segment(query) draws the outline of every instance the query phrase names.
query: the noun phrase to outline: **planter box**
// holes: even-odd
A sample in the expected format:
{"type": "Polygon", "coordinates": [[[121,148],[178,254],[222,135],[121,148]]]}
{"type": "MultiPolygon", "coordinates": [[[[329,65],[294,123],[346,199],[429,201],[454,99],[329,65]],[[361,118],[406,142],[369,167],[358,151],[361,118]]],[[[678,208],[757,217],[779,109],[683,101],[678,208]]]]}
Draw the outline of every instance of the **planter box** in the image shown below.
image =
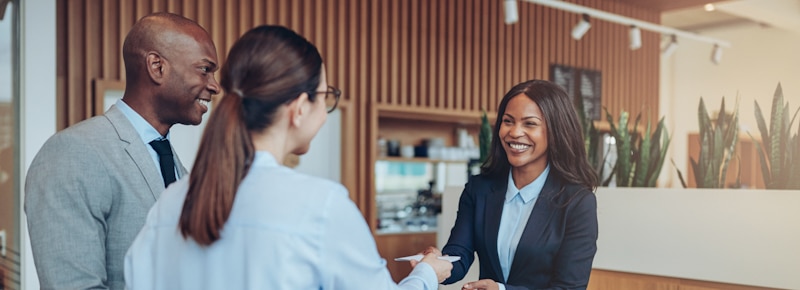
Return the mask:
{"type": "Polygon", "coordinates": [[[599,228],[598,252],[594,261],[594,268],[608,270],[756,286],[792,289],[800,289],[800,191],[778,190],[688,189],[662,188],[599,188],[597,192],[599,228]]]}

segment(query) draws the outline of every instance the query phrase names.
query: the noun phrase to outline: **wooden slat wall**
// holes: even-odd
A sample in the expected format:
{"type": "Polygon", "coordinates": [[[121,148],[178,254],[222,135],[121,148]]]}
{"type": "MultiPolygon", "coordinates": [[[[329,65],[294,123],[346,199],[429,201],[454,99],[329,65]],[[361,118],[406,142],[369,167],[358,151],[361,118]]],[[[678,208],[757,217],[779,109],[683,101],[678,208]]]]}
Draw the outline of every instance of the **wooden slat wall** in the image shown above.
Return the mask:
{"type": "MultiPolygon", "coordinates": [[[[58,78],[65,83],[59,89],[59,99],[64,102],[59,117],[59,127],[63,128],[95,114],[91,106],[91,81],[96,78],[125,79],[120,50],[124,35],[136,19],[155,11],[175,12],[196,20],[209,30],[217,46],[220,59],[224,60],[225,52],[244,31],[258,24],[282,24],[295,29],[317,44],[324,54],[332,83],[342,87],[346,97],[378,104],[467,111],[494,110],[500,97],[514,84],[532,78],[548,78],[548,65],[556,63],[603,71],[603,104],[616,114],[622,108],[635,112],[647,107],[655,120],[657,109],[659,34],[643,31],[643,48],[633,52],[628,49],[628,27],[596,20],[592,21],[593,27],[581,41],[574,41],[568,33],[581,16],[520,1],[520,22],[513,25],[502,24],[503,12],[500,1],[484,0],[399,1],[340,0],[336,1],[314,0],[293,1],[287,0],[243,0],[233,1],[211,0],[124,0],[120,1],[62,0],[58,4],[59,30],[58,78]]],[[[653,22],[659,22],[659,12],[606,0],[574,0],[575,3],[653,22]]]]}
{"type": "MultiPolygon", "coordinates": [[[[58,127],[63,128],[94,115],[92,85],[93,79],[124,80],[121,52],[124,36],[136,20],[154,11],[169,11],[194,19],[209,31],[216,44],[220,61],[224,62],[225,54],[236,39],[248,29],[261,24],[278,24],[287,26],[306,36],[319,47],[326,62],[329,82],[341,88],[354,118],[355,155],[355,185],[349,187],[363,211],[370,203],[367,197],[370,155],[377,128],[370,124],[375,105],[383,105],[443,112],[478,112],[483,109],[493,112],[504,92],[516,83],[533,78],[549,79],[549,65],[555,63],[602,71],[602,102],[615,116],[622,108],[635,114],[646,109],[646,117],[657,121],[660,35],[643,30],[641,50],[631,51],[628,47],[628,26],[594,20],[592,29],[578,42],[569,37],[569,32],[581,16],[525,2],[519,2],[520,21],[513,25],[504,25],[502,3],[498,0],[154,0],[57,0],[58,127]]],[[[609,0],[570,0],[578,4],[655,23],[661,21],[659,12],[609,0]]]]}

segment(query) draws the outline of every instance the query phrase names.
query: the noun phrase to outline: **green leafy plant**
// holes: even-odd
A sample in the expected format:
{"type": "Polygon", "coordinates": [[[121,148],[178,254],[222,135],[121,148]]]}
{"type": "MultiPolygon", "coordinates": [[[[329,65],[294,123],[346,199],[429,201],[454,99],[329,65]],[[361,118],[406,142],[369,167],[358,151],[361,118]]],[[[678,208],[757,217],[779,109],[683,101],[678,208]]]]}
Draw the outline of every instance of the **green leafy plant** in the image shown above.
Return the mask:
{"type": "MultiPolygon", "coordinates": [[[[734,154],[738,140],[739,130],[738,107],[738,100],[735,106],[733,113],[728,115],[725,110],[725,101],[723,97],[722,104],[715,121],[712,121],[706,109],[703,99],[701,97],[698,111],[700,146],[701,150],[697,162],[694,158],[690,158],[691,164],[697,184],[697,188],[724,188],[727,175],[728,165],[734,154]]],[[[681,182],[684,188],[688,187],[680,170],[677,170],[681,182]]],[[[737,177],[735,188],[740,184],[740,178],[737,177]]]]}
{"type": "Polygon", "coordinates": [[[619,122],[615,124],[612,116],[606,108],[606,116],[610,126],[610,134],[615,140],[617,151],[617,158],[612,175],[604,182],[606,186],[614,174],[617,178],[617,186],[624,187],[655,187],[657,179],[662,169],[668,147],[671,140],[665,128],[663,116],[659,121],[654,132],[649,121],[643,136],[637,130],[642,115],[638,113],[632,128],[628,126],[629,113],[624,111],[620,113],[619,122]]]}
{"type": "Polygon", "coordinates": [[[770,123],[768,128],[758,102],[755,100],[755,116],[761,136],[761,142],[755,141],[765,184],[767,189],[800,189],[800,124],[796,134],[792,135],[791,128],[799,112],[800,108],[795,111],[790,122],[789,115],[789,102],[784,103],[782,88],[779,82],[774,94],[772,103],[770,123]]]}
{"type": "Polygon", "coordinates": [[[480,131],[479,129],[479,141],[480,157],[479,161],[482,165],[486,160],[490,153],[492,134],[492,129],[489,123],[487,115],[485,111],[482,112],[480,131]]]}
{"type": "Polygon", "coordinates": [[[584,142],[588,160],[600,179],[603,177],[604,161],[604,157],[600,149],[600,142],[602,135],[596,127],[592,118],[587,116],[582,102],[577,102],[576,107],[575,108],[580,118],[583,132],[584,142]]]}

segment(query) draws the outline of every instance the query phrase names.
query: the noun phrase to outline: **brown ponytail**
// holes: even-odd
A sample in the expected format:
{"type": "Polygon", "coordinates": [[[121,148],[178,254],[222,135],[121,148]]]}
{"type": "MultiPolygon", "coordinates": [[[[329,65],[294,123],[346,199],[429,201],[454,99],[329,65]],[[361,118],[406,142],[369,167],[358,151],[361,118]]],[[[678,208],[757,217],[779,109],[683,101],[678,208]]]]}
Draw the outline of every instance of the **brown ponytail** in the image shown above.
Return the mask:
{"type": "Polygon", "coordinates": [[[242,116],[242,98],[235,94],[226,94],[212,112],[201,140],[196,160],[190,175],[188,191],[179,223],[181,232],[185,238],[192,237],[199,245],[209,245],[220,238],[220,232],[228,218],[230,214],[238,187],[247,173],[254,157],[254,148],[242,116]]]}
{"type": "Polygon", "coordinates": [[[221,70],[221,84],[226,93],[212,112],[202,137],[196,159],[189,178],[189,186],[178,226],[184,238],[191,238],[201,245],[208,246],[221,238],[220,234],[231,212],[238,188],[250,168],[255,156],[251,133],[263,131],[272,125],[275,113],[283,105],[295,99],[305,92],[313,91],[320,83],[322,59],[317,49],[303,37],[284,27],[278,26],[259,26],[245,33],[231,48],[227,59],[221,70]]]}

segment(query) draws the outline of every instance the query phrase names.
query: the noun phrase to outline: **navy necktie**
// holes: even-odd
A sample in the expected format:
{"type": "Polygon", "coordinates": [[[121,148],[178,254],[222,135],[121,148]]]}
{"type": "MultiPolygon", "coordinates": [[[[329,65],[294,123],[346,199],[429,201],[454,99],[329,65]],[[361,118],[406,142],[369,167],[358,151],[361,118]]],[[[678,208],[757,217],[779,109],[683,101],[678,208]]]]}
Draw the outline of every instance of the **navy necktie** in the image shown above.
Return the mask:
{"type": "Polygon", "coordinates": [[[154,140],[149,143],[157,153],[159,157],[159,162],[161,173],[164,182],[165,188],[175,181],[176,181],[174,159],[171,148],[170,143],[168,139],[164,139],[162,140],[154,140]]]}

